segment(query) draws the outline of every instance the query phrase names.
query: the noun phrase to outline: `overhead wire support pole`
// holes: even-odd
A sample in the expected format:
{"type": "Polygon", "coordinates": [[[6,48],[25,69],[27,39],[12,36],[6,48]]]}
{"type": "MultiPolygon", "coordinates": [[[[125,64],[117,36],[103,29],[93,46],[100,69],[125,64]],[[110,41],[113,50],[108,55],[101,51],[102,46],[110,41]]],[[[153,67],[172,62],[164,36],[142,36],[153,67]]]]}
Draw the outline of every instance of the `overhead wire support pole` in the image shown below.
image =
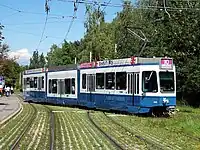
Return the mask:
{"type": "MultiPolygon", "coordinates": [[[[48,13],[49,15],[50,8],[48,4],[48,2],[51,0],[46,0],[45,3],[45,8],[46,16],[44,25],[42,33],[40,40],[36,49],[37,52],[39,48],[39,47],[43,40],[44,42],[44,39],[43,38],[46,27],[47,22],[48,18],[48,13]]],[[[46,36],[45,40],[47,38],[46,36]]]]}

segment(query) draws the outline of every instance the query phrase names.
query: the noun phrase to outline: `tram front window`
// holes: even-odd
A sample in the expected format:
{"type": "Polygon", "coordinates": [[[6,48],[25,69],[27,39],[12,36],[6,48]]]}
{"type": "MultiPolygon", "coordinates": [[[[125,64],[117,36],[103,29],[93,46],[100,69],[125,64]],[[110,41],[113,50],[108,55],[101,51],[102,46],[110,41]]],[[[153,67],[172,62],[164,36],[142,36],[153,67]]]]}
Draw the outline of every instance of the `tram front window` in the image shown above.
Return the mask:
{"type": "Polygon", "coordinates": [[[142,88],[143,92],[158,92],[157,77],[156,72],[154,71],[143,71],[142,74],[142,88]]]}
{"type": "Polygon", "coordinates": [[[172,72],[159,72],[160,82],[160,88],[161,92],[174,92],[174,73],[172,72]]]}

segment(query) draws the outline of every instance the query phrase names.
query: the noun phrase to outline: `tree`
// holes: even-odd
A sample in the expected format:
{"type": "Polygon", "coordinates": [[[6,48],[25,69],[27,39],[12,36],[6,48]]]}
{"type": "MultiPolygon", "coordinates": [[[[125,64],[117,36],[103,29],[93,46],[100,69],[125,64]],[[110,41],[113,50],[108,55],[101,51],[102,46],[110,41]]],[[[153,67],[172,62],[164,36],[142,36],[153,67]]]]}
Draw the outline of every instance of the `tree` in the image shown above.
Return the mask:
{"type": "Polygon", "coordinates": [[[40,66],[39,61],[39,56],[38,51],[34,51],[32,57],[30,59],[30,63],[29,68],[32,69],[39,68],[39,64],[40,66]]]}
{"type": "Polygon", "coordinates": [[[43,53],[39,56],[39,67],[41,68],[45,66],[46,65],[46,61],[44,56],[43,53]]]}
{"type": "Polygon", "coordinates": [[[0,59],[6,59],[9,51],[10,51],[9,46],[6,44],[2,44],[4,45],[0,45],[0,59]]]}
{"type": "Polygon", "coordinates": [[[2,35],[2,31],[4,26],[0,24],[0,46],[1,44],[1,43],[4,38],[2,35]]]}
{"type": "MultiPolygon", "coordinates": [[[[101,11],[100,7],[91,6],[87,6],[87,11],[86,13],[87,19],[85,23],[86,32],[84,36],[80,41],[70,42],[64,42],[62,46],[52,45],[50,52],[47,54],[48,66],[57,65],[65,65],[70,63],[74,63],[74,58],[78,56],[78,63],[89,61],[89,53],[92,52],[92,61],[101,60],[106,58],[110,59],[118,57],[119,58],[134,56],[152,57],[153,56],[161,57],[168,56],[173,58],[176,65],[177,75],[177,90],[179,94],[191,104],[200,104],[200,100],[198,98],[200,91],[199,92],[200,78],[199,72],[200,58],[200,43],[199,45],[200,37],[200,12],[192,8],[199,8],[199,2],[189,7],[193,9],[185,9],[181,10],[175,9],[172,12],[169,8],[165,9],[160,9],[160,7],[165,7],[163,1],[150,0],[143,0],[133,5],[130,1],[124,1],[123,10],[117,14],[117,15],[110,24],[104,21],[104,12],[101,11]],[[149,7],[149,5],[156,6],[158,8],[150,9],[141,9],[144,7],[149,7]],[[145,38],[149,40],[141,40],[136,34],[143,38],[145,34],[145,38]],[[117,44],[117,53],[115,53],[115,44],[117,44]],[[144,48],[144,41],[147,43],[144,48]]],[[[182,2],[176,2],[167,4],[170,8],[180,8],[185,7],[182,2]]]]}

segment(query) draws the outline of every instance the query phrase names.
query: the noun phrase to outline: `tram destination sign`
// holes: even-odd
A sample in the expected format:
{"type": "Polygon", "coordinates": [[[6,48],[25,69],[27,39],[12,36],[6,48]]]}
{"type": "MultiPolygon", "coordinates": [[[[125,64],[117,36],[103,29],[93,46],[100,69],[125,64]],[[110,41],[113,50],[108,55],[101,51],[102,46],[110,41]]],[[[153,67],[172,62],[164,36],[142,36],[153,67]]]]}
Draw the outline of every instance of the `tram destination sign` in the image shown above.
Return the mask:
{"type": "Polygon", "coordinates": [[[33,69],[27,70],[26,69],[25,74],[37,73],[44,72],[46,70],[43,68],[36,68],[38,69],[33,69]]]}
{"type": "Polygon", "coordinates": [[[162,58],[160,61],[160,69],[172,70],[173,68],[173,60],[170,58],[162,58]]]}

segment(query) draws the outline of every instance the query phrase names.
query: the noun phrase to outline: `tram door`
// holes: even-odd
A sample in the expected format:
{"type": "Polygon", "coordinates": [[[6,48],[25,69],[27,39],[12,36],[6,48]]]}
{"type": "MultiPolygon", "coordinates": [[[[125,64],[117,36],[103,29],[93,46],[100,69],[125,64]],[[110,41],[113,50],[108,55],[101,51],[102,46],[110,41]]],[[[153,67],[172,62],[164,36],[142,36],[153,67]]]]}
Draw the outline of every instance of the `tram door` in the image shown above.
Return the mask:
{"type": "Polygon", "coordinates": [[[128,73],[128,94],[131,94],[132,96],[132,98],[131,105],[139,105],[139,73],[128,73]]]}
{"type": "Polygon", "coordinates": [[[87,90],[88,94],[87,99],[89,102],[93,102],[95,100],[93,99],[94,97],[92,99],[92,92],[96,91],[95,90],[95,75],[93,74],[89,74],[86,76],[87,82],[87,90]]]}
{"type": "Polygon", "coordinates": [[[57,83],[58,83],[57,91],[58,89],[57,93],[59,94],[60,98],[64,95],[62,94],[65,94],[65,88],[64,79],[58,79],[57,83]]]}

